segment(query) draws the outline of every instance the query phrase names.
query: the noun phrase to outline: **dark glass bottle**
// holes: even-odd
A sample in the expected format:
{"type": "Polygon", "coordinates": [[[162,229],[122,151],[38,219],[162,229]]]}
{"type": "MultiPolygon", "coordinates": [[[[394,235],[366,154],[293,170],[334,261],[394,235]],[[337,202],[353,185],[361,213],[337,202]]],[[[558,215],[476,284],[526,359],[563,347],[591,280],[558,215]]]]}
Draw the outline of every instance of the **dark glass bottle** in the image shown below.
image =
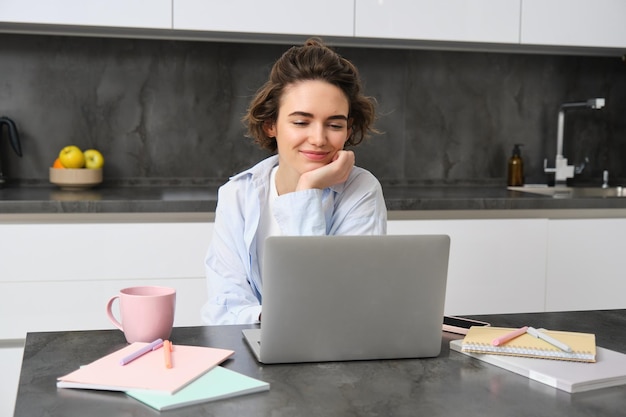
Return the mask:
{"type": "Polygon", "coordinates": [[[508,163],[508,171],[507,186],[524,186],[523,160],[521,154],[520,146],[524,146],[521,144],[515,144],[513,150],[512,155],[508,163]]]}

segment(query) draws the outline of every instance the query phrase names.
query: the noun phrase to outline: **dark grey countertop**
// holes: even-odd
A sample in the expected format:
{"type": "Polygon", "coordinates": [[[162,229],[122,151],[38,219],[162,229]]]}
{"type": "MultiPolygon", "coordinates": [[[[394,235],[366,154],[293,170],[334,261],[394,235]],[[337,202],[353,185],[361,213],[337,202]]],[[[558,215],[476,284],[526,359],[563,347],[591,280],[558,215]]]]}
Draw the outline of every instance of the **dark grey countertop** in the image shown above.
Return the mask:
{"type": "Polygon", "coordinates": [[[101,186],[86,190],[76,191],[66,191],[54,186],[37,186],[35,187],[12,187],[0,188],[0,213],[151,213],[192,212],[214,212],[217,199],[217,187],[183,186],[101,186]]]}
{"type": "MultiPolygon", "coordinates": [[[[231,349],[235,351],[233,358],[224,363],[225,367],[270,383],[270,391],[185,407],[161,414],[171,416],[308,416],[443,416],[448,417],[485,416],[599,417],[608,416],[623,416],[626,409],[626,385],[570,394],[459,353],[449,350],[449,342],[462,336],[442,332],[442,352],[437,358],[277,365],[259,365],[242,339],[241,330],[250,326],[175,327],[171,338],[174,343],[231,349]]],[[[31,333],[27,334],[15,409],[15,417],[47,416],[52,417],[88,416],[92,417],[153,416],[160,414],[121,393],[56,388],[56,378],[126,345],[121,331],[115,330],[95,330],[31,333]]],[[[563,330],[595,333],[598,346],[626,353],[626,310],[563,312],[473,316],[497,326],[516,327],[527,325],[563,330]]]]}
{"type": "MultiPolygon", "coordinates": [[[[153,213],[214,212],[217,200],[217,186],[170,185],[166,186],[104,186],[82,191],[65,191],[53,186],[25,186],[0,188],[0,213],[153,213]]],[[[468,210],[512,210],[561,209],[626,209],[626,198],[558,198],[509,190],[504,186],[383,186],[388,211],[468,210]]]]}

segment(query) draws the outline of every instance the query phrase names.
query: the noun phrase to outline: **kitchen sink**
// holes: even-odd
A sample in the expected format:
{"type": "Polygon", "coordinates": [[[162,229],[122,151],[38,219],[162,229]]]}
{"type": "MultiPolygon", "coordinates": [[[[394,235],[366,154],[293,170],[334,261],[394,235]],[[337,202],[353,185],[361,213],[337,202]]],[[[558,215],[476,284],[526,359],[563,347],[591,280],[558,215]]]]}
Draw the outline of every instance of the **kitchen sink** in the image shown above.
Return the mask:
{"type": "Polygon", "coordinates": [[[554,198],[603,198],[626,197],[626,191],[621,186],[604,188],[600,187],[579,187],[557,186],[554,187],[529,185],[528,186],[512,187],[508,187],[509,190],[518,191],[527,193],[551,196],[554,198]]]}

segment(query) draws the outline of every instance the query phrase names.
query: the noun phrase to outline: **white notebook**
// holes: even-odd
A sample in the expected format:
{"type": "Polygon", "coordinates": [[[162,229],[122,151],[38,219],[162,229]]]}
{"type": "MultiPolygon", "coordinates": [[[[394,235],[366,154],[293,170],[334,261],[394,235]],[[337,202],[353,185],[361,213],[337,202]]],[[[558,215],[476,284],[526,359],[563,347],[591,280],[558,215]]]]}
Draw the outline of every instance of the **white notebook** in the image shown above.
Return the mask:
{"type": "Polygon", "coordinates": [[[626,354],[598,347],[597,348],[596,363],[587,363],[502,355],[462,352],[462,339],[450,341],[450,349],[513,372],[531,379],[570,393],[576,393],[626,384],[626,354]]]}

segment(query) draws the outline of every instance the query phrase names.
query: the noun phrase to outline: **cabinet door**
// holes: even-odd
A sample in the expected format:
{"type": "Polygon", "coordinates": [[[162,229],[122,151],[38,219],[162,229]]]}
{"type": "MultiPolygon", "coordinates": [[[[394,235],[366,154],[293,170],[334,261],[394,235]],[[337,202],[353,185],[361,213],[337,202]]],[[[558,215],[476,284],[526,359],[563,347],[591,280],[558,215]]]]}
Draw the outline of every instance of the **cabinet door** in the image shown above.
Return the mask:
{"type": "Polygon", "coordinates": [[[549,225],[546,302],[547,311],[614,309],[626,309],[626,264],[623,259],[626,246],[626,219],[578,219],[576,220],[550,220],[549,225]]]}
{"type": "Polygon", "coordinates": [[[626,0],[523,0],[522,5],[521,41],[523,44],[621,48],[626,47],[626,0]]]}
{"type": "Polygon", "coordinates": [[[0,293],[4,297],[0,307],[0,339],[24,339],[26,331],[114,328],[105,315],[105,304],[109,298],[125,287],[141,285],[157,285],[170,286],[177,289],[176,326],[201,325],[201,308],[207,297],[204,263],[204,257],[211,238],[213,223],[138,223],[50,224],[0,224],[0,293]]]}
{"type": "Polygon", "coordinates": [[[312,2],[286,2],[282,0],[239,0],[219,1],[193,0],[173,0],[173,29],[227,32],[309,35],[354,36],[354,0],[319,0],[312,2]]]}
{"type": "Polygon", "coordinates": [[[171,0],[40,0],[2,0],[0,4],[0,22],[90,26],[141,28],[148,28],[171,29],[172,25],[171,12],[171,0]]]}
{"type": "Polygon", "coordinates": [[[488,220],[449,220],[389,221],[388,234],[446,234],[450,236],[451,242],[445,310],[447,315],[492,314],[545,311],[545,278],[547,219],[490,219],[488,220]]]}
{"type": "Polygon", "coordinates": [[[484,42],[497,43],[519,43],[519,24],[520,0],[444,0],[440,1],[424,0],[393,0],[389,1],[369,0],[356,0],[355,36],[360,37],[431,40],[438,41],[484,42]]]}

